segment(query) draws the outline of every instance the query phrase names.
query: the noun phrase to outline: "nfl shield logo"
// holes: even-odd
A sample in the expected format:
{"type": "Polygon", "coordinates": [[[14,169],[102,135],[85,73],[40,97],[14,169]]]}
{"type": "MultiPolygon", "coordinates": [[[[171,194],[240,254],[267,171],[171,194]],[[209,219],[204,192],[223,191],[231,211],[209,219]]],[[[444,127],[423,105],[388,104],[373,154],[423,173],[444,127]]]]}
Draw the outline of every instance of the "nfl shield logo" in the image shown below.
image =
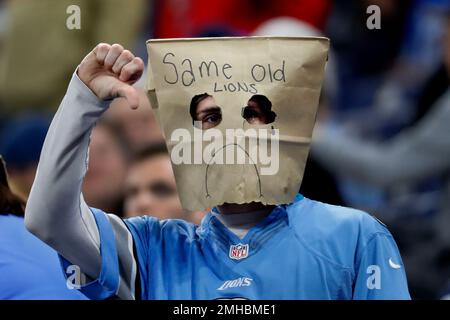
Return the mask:
{"type": "Polygon", "coordinates": [[[230,246],[230,248],[229,257],[232,259],[239,260],[248,257],[249,245],[247,244],[236,244],[238,245],[234,245],[230,246]]]}

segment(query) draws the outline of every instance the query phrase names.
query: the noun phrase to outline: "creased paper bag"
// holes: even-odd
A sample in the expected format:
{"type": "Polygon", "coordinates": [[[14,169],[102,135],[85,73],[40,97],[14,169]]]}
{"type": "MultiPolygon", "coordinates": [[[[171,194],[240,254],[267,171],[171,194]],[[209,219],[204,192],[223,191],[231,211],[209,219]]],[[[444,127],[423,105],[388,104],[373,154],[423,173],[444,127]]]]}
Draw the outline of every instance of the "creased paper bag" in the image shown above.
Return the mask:
{"type": "Polygon", "coordinates": [[[201,210],[225,203],[236,203],[261,202],[265,204],[279,204],[291,202],[299,190],[307,157],[317,110],[329,45],[329,40],[324,38],[262,37],[242,37],[238,38],[214,38],[151,40],[147,42],[149,61],[147,90],[149,98],[163,131],[170,155],[180,197],[183,208],[190,210],[201,210]]]}

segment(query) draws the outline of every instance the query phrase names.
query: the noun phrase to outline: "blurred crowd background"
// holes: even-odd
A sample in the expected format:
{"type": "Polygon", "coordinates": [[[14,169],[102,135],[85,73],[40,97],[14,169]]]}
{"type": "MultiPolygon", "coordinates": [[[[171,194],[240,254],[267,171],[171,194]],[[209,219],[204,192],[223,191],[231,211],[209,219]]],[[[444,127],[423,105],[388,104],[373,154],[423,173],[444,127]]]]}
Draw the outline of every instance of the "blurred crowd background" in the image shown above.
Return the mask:
{"type": "MultiPolygon", "coordinates": [[[[119,43],[147,61],[145,40],[152,38],[262,35],[325,36],[331,38],[331,49],[312,148],[301,190],[305,196],[317,200],[366,210],[387,225],[397,242],[404,261],[412,297],[416,299],[438,299],[450,294],[450,128],[450,93],[449,88],[450,54],[450,0],[121,0],[0,0],[0,153],[6,161],[11,189],[25,201],[30,191],[44,138],[50,122],[64,94],[73,72],[84,56],[99,42],[119,43]],[[81,10],[81,29],[68,30],[66,8],[77,4],[81,10]],[[368,29],[369,5],[378,5],[381,13],[381,29],[368,29]]],[[[90,150],[90,163],[83,190],[87,204],[124,217],[151,214],[159,218],[180,218],[199,223],[205,212],[186,212],[181,208],[167,150],[145,92],[145,78],[135,84],[142,94],[140,109],[131,111],[123,99],[116,99],[93,131],[90,150]]]]}

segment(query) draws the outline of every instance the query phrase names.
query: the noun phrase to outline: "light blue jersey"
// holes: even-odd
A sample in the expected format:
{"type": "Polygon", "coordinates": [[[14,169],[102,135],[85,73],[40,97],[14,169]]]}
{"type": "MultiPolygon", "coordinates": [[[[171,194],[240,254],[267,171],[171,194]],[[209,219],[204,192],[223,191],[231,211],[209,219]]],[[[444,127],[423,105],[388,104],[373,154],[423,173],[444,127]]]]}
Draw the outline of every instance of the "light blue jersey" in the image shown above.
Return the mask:
{"type": "MultiPolygon", "coordinates": [[[[200,226],[177,220],[160,221],[151,217],[136,217],[124,221],[132,237],[134,247],[130,253],[134,257],[135,267],[131,268],[136,283],[131,285],[134,299],[232,299],[236,298],[253,299],[410,299],[404,267],[396,243],[386,227],[370,215],[358,210],[330,205],[308,199],[298,195],[292,204],[277,206],[266,218],[251,229],[242,240],[229,230],[211,213],[205,216],[200,226]]],[[[93,209],[100,235],[101,244],[102,268],[99,279],[81,288],[90,298],[97,299],[117,296],[124,269],[123,254],[118,254],[118,236],[109,217],[101,211],[93,209]]],[[[65,267],[69,263],[63,259],[65,267]]]]}
{"type": "Polygon", "coordinates": [[[70,290],[67,288],[66,281],[58,265],[58,255],[54,250],[38,239],[26,230],[23,218],[14,215],[0,214],[0,300],[88,300],[85,296],[75,290],[70,290]]]}

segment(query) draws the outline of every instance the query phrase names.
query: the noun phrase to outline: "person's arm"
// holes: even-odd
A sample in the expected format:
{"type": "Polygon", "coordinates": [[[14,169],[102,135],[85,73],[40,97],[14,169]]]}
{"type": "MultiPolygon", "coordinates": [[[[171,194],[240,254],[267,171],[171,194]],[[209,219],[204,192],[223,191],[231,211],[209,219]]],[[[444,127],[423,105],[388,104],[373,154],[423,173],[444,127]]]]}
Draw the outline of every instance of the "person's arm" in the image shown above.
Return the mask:
{"type": "Polygon", "coordinates": [[[431,112],[415,126],[402,132],[389,141],[377,144],[361,140],[341,130],[331,130],[319,125],[311,147],[312,156],[320,162],[326,168],[335,173],[367,183],[381,187],[387,187],[395,183],[411,183],[448,169],[450,165],[448,161],[450,157],[450,139],[448,139],[448,123],[450,123],[450,91],[447,91],[438,101],[431,112]]]}
{"type": "Polygon", "coordinates": [[[66,94],[53,120],[44,143],[36,176],[26,208],[25,222],[28,230],[52,247],[73,263],[79,266],[88,275],[93,278],[97,277],[100,271],[99,236],[94,219],[81,194],[82,182],[87,169],[87,157],[90,133],[96,121],[107,107],[109,103],[99,100],[74,73],[66,94]]]}
{"type": "MultiPolygon", "coordinates": [[[[143,61],[117,45],[100,44],[83,60],[71,81],[67,92],[52,122],[43,147],[36,176],[26,208],[25,221],[28,230],[59,252],[65,259],[78,266],[84,274],[93,279],[98,278],[104,265],[100,253],[104,244],[101,241],[99,222],[84,201],[81,193],[82,181],[87,169],[89,139],[91,131],[97,120],[108,107],[108,100],[118,96],[124,96],[132,108],[136,108],[139,102],[138,93],[131,85],[141,76],[143,69],[143,61]]],[[[121,230],[126,231],[125,224],[109,216],[108,225],[103,229],[110,229],[118,244],[113,246],[116,256],[126,251],[129,252],[129,243],[122,245],[118,239],[129,239],[129,233],[121,235],[121,230]]],[[[131,268],[129,261],[120,260],[122,269],[131,268]]],[[[103,213],[98,213],[97,217],[103,213]]]]}

